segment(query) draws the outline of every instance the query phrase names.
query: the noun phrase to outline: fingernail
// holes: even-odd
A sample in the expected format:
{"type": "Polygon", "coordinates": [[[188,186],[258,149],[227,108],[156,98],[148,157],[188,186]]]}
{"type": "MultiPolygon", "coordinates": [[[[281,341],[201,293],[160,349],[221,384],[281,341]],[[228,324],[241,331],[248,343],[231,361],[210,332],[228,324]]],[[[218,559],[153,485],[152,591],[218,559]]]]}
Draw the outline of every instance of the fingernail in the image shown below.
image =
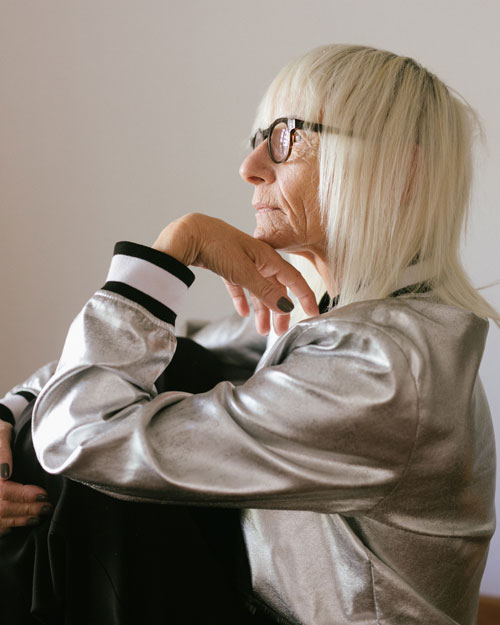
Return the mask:
{"type": "Polygon", "coordinates": [[[2,463],[0,469],[0,477],[3,478],[9,478],[10,476],[10,465],[7,463],[2,463]]]}
{"type": "Polygon", "coordinates": [[[279,309],[286,313],[287,313],[291,312],[294,308],[294,304],[287,298],[283,296],[278,300],[277,305],[279,309]]]}
{"type": "Polygon", "coordinates": [[[35,501],[40,502],[48,502],[49,500],[48,496],[44,494],[40,494],[36,496],[35,501]]]}
{"type": "Polygon", "coordinates": [[[44,505],[40,510],[40,514],[45,514],[43,515],[50,514],[53,510],[53,506],[51,505],[44,505]]]}
{"type": "Polygon", "coordinates": [[[27,520],[26,525],[31,526],[33,526],[39,524],[39,519],[36,517],[32,517],[27,520]]]}

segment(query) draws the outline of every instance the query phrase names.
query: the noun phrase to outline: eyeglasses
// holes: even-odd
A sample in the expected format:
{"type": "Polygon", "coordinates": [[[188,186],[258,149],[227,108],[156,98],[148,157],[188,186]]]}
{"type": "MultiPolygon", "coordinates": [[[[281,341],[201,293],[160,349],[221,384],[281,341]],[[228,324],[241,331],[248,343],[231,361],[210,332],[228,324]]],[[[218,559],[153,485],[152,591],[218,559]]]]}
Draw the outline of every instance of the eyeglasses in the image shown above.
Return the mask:
{"type": "Polygon", "coordinates": [[[259,129],[251,139],[250,143],[252,150],[259,146],[263,141],[267,139],[268,149],[271,160],[277,164],[285,162],[289,157],[291,153],[293,145],[298,140],[297,130],[304,129],[316,132],[322,132],[326,130],[336,132],[340,132],[333,128],[324,126],[319,123],[306,122],[300,119],[286,118],[277,118],[266,130],[259,129]]]}

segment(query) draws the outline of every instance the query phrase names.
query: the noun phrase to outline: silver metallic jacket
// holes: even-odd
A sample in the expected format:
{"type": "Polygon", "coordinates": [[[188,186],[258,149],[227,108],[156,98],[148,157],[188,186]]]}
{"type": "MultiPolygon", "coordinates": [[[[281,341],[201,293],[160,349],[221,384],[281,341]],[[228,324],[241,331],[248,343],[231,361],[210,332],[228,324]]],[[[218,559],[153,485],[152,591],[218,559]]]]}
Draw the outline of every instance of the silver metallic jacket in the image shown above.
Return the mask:
{"type": "Polygon", "coordinates": [[[176,344],[173,321],[183,294],[191,280],[184,266],[147,248],[125,244],[117,250],[105,287],[93,296],[71,326],[56,373],[40,392],[33,414],[34,443],[40,462],[47,471],[66,475],[112,495],[146,501],[244,507],[243,528],[255,593],[292,623],[312,625],[376,624],[475,625],[479,587],[495,522],[494,505],[495,448],[491,417],[478,373],[489,323],[473,314],[441,303],[430,293],[356,303],[307,320],[295,325],[261,357],[265,346],[246,320],[209,325],[194,338],[236,366],[258,368],[242,385],[224,381],[207,393],[192,395],[181,392],[155,393],[154,381],[172,358],[176,344]]]}

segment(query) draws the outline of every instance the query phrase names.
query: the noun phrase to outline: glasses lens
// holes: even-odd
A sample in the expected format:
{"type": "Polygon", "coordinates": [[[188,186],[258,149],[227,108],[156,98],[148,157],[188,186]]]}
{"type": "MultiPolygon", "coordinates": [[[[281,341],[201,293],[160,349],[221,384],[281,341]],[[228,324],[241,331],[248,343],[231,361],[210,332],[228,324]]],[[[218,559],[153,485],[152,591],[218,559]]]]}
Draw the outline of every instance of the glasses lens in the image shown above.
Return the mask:
{"type": "Polygon", "coordinates": [[[250,142],[251,148],[254,149],[260,145],[264,140],[264,134],[262,130],[258,130],[252,138],[250,142]]]}
{"type": "Polygon", "coordinates": [[[286,159],[288,155],[290,147],[290,133],[286,123],[285,122],[281,122],[275,126],[272,131],[270,143],[272,156],[275,161],[280,162],[286,159]]]}

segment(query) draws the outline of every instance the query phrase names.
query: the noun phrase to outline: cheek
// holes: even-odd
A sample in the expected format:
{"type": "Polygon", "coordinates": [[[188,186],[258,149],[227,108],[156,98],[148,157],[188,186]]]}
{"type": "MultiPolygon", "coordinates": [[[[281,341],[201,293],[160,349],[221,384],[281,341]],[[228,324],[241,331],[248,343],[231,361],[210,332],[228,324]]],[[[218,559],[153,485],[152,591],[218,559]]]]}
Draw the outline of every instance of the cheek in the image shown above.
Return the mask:
{"type": "Polygon", "coordinates": [[[311,178],[295,179],[293,184],[287,188],[285,197],[289,208],[289,217],[290,223],[301,229],[306,225],[310,218],[310,216],[316,209],[317,199],[317,192],[311,188],[311,178]]]}

